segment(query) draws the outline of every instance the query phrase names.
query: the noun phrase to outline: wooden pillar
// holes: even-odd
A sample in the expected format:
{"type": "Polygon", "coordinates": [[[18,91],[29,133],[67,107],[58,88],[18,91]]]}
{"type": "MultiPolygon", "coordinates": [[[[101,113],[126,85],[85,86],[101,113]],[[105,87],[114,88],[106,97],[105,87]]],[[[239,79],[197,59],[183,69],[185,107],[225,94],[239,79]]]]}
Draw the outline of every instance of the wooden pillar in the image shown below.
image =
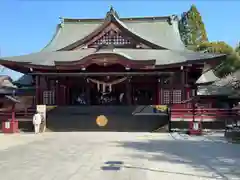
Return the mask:
{"type": "Polygon", "coordinates": [[[91,88],[88,80],[86,78],[85,80],[86,94],[86,104],[89,105],[91,104],[91,98],[90,100],[91,95],[90,92],[91,94],[90,89],[91,91],[90,87],[91,88]]]}
{"type": "Polygon", "coordinates": [[[66,105],[66,78],[61,78],[58,82],[58,96],[59,100],[58,104],[61,105],[66,105]]]}
{"type": "Polygon", "coordinates": [[[169,117],[168,122],[169,122],[168,125],[168,131],[171,132],[172,132],[171,128],[172,130],[171,117],[171,107],[168,107],[168,119],[169,117]]]}
{"type": "Polygon", "coordinates": [[[125,80],[126,89],[126,93],[125,91],[126,97],[127,105],[132,105],[132,88],[131,81],[131,77],[128,77],[126,81],[125,80]]]}
{"type": "Polygon", "coordinates": [[[186,71],[185,67],[181,66],[181,78],[182,90],[181,88],[182,94],[181,92],[182,96],[181,94],[182,97],[182,100],[186,100],[186,71]]]}
{"type": "Polygon", "coordinates": [[[174,86],[173,88],[174,83],[173,85],[174,74],[172,75],[170,75],[170,84],[169,82],[170,86],[169,91],[170,95],[169,93],[170,97],[170,102],[168,108],[169,117],[169,121],[168,126],[169,132],[171,132],[172,125],[171,120],[171,115],[172,111],[173,107],[172,109],[173,105],[173,92],[174,86]]]}
{"type": "Polygon", "coordinates": [[[43,98],[44,98],[43,95],[44,91],[48,90],[47,89],[47,80],[45,76],[39,76],[39,104],[43,104],[44,103],[43,98]]]}
{"type": "Polygon", "coordinates": [[[65,100],[65,104],[68,105],[69,105],[69,88],[68,84],[66,84],[65,91],[66,91],[65,100]]]}
{"type": "Polygon", "coordinates": [[[16,120],[15,117],[15,103],[12,104],[12,109],[11,114],[12,112],[11,117],[11,121],[15,121],[16,120]]]}
{"type": "Polygon", "coordinates": [[[41,93],[40,86],[40,77],[41,76],[37,75],[35,77],[35,89],[36,87],[35,99],[36,105],[41,104],[40,98],[41,100],[40,93],[41,93]]]}
{"type": "Polygon", "coordinates": [[[62,105],[63,99],[62,85],[62,83],[61,85],[62,81],[60,78],[58,81],[58,105],[62,105]]]}
{"type": "Polygon", "coordinates": [[[195,116],[196,106],[196,102],[194,98],[192,101],[192,110],[193,120],[191,121],[195,122],[195,116]]]}
{"type": "Polygon", "coordinates": [[[160,96],[161,90],[161,80],[159,76],[157,79],[157,83],[156,96],[156,102],[155,100],[156,104],[156,105],[160,105],[161,103],[161,94],[160,96]]]}
{"type": "Polygon", "coordinates": [[[62,86],[62,96],[63,94],[62,98],[63,96],[63,100],[62,104],[65,105],[66,105],[66,86],[64,81],[64,84],[62,86]]]}
{"type": "Polygon", "coordinates": [[[171,75],[170,80],[170,104],[172,107],[173,103],[173,97],[174,83],[174,75],[175,74],[171,75]]]}
{"type": "Polygon", "coordinates": [[[59,79],[58,84],[58,103],[59,105],[63,105],[63,99],[64,101],[63,96],[63,88],[62,79],[59,79]]]}
{"type": "MultiPolygon", "coordinates": [[[[183,66],[181,66],[181,82],[182,86],[181,93],[181,99],[182,101],[187,99],[187,96],[188,90],[186,76],[186,68],[183,66]]],[[[184,109],[186,107],[188,106],[185,104],[183,104],[184,109]]]]}
{"type": "Polygon", "coordinates": [[[59,102],[60,98],[59,97],[59,79],[58,79],[56,80],[55,81],[55,86],[56,98],[55,96],[56,100],[55,103],[56,101],[56,105],[59,105],[60,100],[59,102]]]}
{"type": "Polygon", "coordinates": [[[65,86],[66,84],[65,89],[65,94],[66,92],[65,97],[65,104],[68,105],[69,105],[69,86],[70,84],[68,80],[68,77],[66,77],[65,80],[65,86]]]}

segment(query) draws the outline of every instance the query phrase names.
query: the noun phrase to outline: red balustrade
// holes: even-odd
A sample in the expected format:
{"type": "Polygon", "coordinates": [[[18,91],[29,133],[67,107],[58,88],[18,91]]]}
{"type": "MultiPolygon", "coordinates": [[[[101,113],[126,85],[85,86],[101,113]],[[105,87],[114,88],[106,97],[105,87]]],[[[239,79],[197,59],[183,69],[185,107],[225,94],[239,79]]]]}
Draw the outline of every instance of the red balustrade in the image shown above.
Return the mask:
{"type": "MultiPolygon", "coordinates": [[[[171,109],[171,118],[186,119],[192,119],[194,115],[195,118],[208,119],[225,118],[229,118],[239,116],[240,109],[222,109],[212,108],[196,109],[188,108],[180,109],[175,108],[171,109]]],[[[29,108],[25,110],[17,110],[15,113],[15,115],[16,119],[21,118],[32,118],[32,117],[36,111],[37,110],[33,108],[29,108]]],[[[7,118],[12,116],[12,111],[10,110],[3,110],[5,111],[0,111],[0,121],[4,118],[7,118]]]]}
{"type": "Polygon", "coordinates": [[[240,110],[232,109],[222,109],[212,108],[194,109],[190,108],[182,109],[173,108],[171,111],[171,118],[173,121],[177,121],[181,120],[186,121],[192,121],[193,119],[193,117],[198,120],[207,121],[214,121],[215,119],[228,118],[234,118],[238,116],[239,116],[238,113],[240,110]]]}
{"type": "MultiPolygon", "coordinates": [[[[32,118],[34,114],[36,111],[37,110],[33,108],[29,108],[25,110],[17,110],[15,111],[15,115],[16,119],[23,118],[32,118]]],[[[10,110],[3,110],[5,111],[0,111],[0,121],[5,120],[7,118],[13,117],[12,116],[12,111],[10,110]]]]}

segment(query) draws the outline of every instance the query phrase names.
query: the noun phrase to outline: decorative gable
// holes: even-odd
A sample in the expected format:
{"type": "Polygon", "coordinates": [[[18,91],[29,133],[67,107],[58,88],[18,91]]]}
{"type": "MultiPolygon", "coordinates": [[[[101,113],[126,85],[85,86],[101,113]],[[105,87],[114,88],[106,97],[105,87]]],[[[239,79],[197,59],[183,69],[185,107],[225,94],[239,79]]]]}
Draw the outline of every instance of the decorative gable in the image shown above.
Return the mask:
{"type": "Polygon", "coordinates": [[[110,23],[110,24],[103,29],[102,29],[97,33],[86,41],[86,42],[75,48],[74,49],[84,48],[88,47],[89,48],[98,48],[99,46],[106,45],[110,45],[117,48],[123,47],[124,48],[142,48],[146,49],[151,48],[142,42],[136,39],[129,33],[124,32],[114,23],[110,23]]]}
{"type": "Polygon", "coordinates": [[[136,44],[131,38],[123,37],[122,35],[115,31],[112,30],[108,32],[103,36],[102,37],[91,44],[88,46],[96,46],[105,44],[108,45],[120,46],[125,45],[136,44]]]}
{"type": "MultiPolygon", "coordinates": [[[[61,48],[59,48],[56,50],[64,51],[68,50],[83,49],[103,43],[107,40],[107,43],[113,43],[119,45],[119,44],[127,46],[129,48],[157,49],[169,49],[159,45],[158,41],[146,39],[140,35],[146,36],[144,34],[146,33],[145,28],[148,25],[137,28],[139,26],[135,26],[137,22],[133,21],[134,28],[128,27],[126,23],[120,19],[116,11],[111,7],[109,11],[104,19],[64,19],[64,21],[72,23],[73,22],[81,22],[79,27],[83,27],[83,29],[76,29],[73,37],[79,38],[72,42],[74,38],[63,39],[64,44],[68,44],[61,48]],[[114,33],[119,32],[122,34],[117,33],[117,35],[113,37],[109,38],[110,34],[105,35],[105,34],[112,30],[114,33]],[[136,32],[132,30],[132,28],[136,30],[136,31],[136,32]],[[143,31],[140,30],[144,27],[143,31]],[[105,36],[102,38],[103,34],[105,36]],[[138,28],[140,31],[137,30],[138,28]],[[79,31],[79,36],[78,34],[79,31]]],[[[150,18],[133,18],[144,22],[151,23],[150,24],[155,22],[149,22],[149,20],[154,20],[157,19],[154,17],[150,18]]],[[[155,30],[150,32],[151,35],[158,34],[155,30]]],[[[134,20],[131,18],[125,18],[126,22],[134,20]]],[[[159,19],[163,19],[167,21],[168,17],[161,18],[157,17],[159,19]]],[[[154,28],[149,26],[150,29],[154,28]]],[[[65,30],[60,32],[66,32],[65,30]]],[[[59,40],[61,42],[63,41],[59,40]]],[[[165,29],[167,28],[162,28],[165,29]]]]}

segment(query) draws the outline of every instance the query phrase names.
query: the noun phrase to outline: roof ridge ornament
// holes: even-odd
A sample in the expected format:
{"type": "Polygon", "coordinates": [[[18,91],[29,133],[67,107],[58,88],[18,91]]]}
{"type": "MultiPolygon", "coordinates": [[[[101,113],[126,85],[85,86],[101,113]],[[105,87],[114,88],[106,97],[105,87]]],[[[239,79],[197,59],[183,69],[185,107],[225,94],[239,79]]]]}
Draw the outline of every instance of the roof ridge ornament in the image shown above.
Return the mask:
{"type": "Polygon", "coordinates": [[[178,21],[178,17],[175,15],[171,15],[170,17],[169,15],[168,21],[170,25],[172,25],[174,21],[178,21]]]}
{"type": "Polygon", "coordinates": [[[59,18],[60,22],[59,26],[60,24],[60,27],[63,27],[64,23],[64,18],[60,16],[59,18]]]}
{"type": "Polygon", "coordinates": [[[173,23],[173,18],[174,17],[170,16],[168,21],[171,26],[173,23]]]}
{"type": "Polygon", "coordinates": [[[110,6],[110,10],[107,12],[106,17],[105,19],[111,21],[114,19],[113,16],[119,18],[118,14],[117,13],[114,9],[113,6],[110,6]]]}

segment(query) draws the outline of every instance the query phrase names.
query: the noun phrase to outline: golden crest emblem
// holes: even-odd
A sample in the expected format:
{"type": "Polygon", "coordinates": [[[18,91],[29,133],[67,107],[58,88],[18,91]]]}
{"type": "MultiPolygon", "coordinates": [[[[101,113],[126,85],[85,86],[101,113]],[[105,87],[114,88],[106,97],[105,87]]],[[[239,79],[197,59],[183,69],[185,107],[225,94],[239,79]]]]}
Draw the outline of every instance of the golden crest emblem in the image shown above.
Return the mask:
{"type": "Polygon", "coordinates": [[[97,117],[96,121],[97,125],[102,127],[107,125],[108,121],[108,119],[103,115],[101,115],[97,117]]]}
{"type": "Polygon", "coordinates": [[[155,108],[159,111],[163,111],[161,112],[167,111],[168,107],[165,105],[156,105],[155,108]]]}

